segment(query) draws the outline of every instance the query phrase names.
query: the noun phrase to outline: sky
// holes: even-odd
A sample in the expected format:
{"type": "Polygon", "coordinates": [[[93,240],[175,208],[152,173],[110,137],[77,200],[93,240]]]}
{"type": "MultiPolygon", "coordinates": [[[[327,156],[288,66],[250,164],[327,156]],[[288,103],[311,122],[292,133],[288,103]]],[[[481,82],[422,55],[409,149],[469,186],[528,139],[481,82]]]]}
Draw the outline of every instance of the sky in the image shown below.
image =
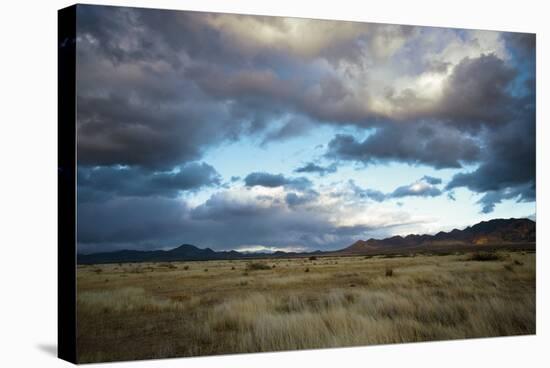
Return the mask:
{"type": "Polygon", "coordinates": [[[341,249],[358,240],[399,235],[433,233],[465,227],[490,218],[535,217],[535,38],[533,34],[258,16],[77,5],[77,246],[80,253],[133,249],[169,249],[185,243],[217,250],[264,251],[301,251],[341,249]]]}

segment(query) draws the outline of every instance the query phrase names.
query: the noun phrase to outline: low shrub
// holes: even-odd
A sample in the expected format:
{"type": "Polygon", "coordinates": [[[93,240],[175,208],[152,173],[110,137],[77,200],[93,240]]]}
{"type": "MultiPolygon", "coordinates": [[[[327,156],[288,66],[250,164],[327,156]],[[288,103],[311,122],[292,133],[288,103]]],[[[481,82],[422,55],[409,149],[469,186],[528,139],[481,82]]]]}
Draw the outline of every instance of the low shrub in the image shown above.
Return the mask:
{"type": "Polygon", "coordinates": [[[264,263],[260,262],[255,262],[247,264],[247,270],[253,271],[258,270],[268,270],[272,268],[268,265],[264,263]]]}
{"type": "Polygon", "coordinates": [[[501,260],[501,258],[497,253],[480,251],[472,254],[465,260],[470,261],[496,261],[501,260]]]}

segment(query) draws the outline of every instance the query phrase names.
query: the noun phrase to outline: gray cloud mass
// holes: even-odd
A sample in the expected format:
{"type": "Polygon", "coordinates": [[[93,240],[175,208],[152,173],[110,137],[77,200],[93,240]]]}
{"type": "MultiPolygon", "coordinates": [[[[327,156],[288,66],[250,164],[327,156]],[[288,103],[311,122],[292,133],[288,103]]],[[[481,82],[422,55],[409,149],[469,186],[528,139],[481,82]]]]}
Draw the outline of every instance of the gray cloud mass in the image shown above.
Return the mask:
{"type": "Polygon", "coordinates": [[[119,196],[149,196],[176,197],[180,192],[198,190],[204,187],[221,185],[221,177],[213,167],[205,163],[193,162],[177,167],[177,171],[165,172],[152,172],[146,169],[126,167],[110,167],[104,166],[93,168],[78,168],[78,188],[79,202],[85,202],[89,200],[119,196]]]}
{"type": "Polygon", "coordinates": [[[335,173],[337,170],[337,164],[333,163],[327,166],[321,166],[312,162],[310,162],[294,170],[294,172],[299,173],[314,173],[323,176],[331,173],[335,173]]]}
{"type": "Polygon", "coordinates": [[[414,165],[423,164],[440,169],[445,168],[460,168],[465,163],[476,162],[480,156],[480,146],[476,139],[468,135],[461,133],[458,129],[446,126],[421,123],[403,125],[399,126],[389,123],[377,129],[363,141],[359,141],[351,135],[340,134],[330,141],[326,156],[330,158],[341,160],[350,160],[368,164],[375,164],[381,162],[398,161],[414,165]]]}
{"type": "Polygon", "coordinates": [[[246,176],[244,180],[246,186],[250,187],[257,186],[261,186],[271,188],[281,187],[283,186],[291,188],[300,190],[304,190],[311,187],[313,183],[308,179],[304,177],[289,178],[281,174],[274,174],[263,172],[255,172],[246,176]]]}

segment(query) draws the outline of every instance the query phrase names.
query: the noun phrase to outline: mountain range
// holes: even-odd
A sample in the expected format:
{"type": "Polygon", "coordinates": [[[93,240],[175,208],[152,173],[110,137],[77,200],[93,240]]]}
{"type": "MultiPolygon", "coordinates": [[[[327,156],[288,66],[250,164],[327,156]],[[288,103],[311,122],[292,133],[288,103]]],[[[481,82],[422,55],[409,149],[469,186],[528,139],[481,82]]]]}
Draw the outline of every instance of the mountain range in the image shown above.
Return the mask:
{"type": "Polygon", "coordinates": [[[473,248],[502,247],[534,245],[536,236],[536,223],[529,219],[515,219],[496,219],[481,222],[461,230],[455,229],[449,232],[440,232],[434,235],[419,235],[395,236],[383,239],[377,239],[359,240],[347,247],[334,251],[319,251],[298,253],[277,251],[273,253],[244,253],[233,250],[227,251],[215,251],[209,248],[200,248],[186,243],[170,250],[123,250],[108,252],[77,255],[77,264],[86,264],[135,262],[190,261],[228,259],[272,258],[299,257],[317,255],[329,255],[333,256],[342,255],[378,254],[404,252],[437,251],[453,249],[469,249],[473,248]]]}
{"type": "Polygon", "coordinates": [[[347,253],[360,253],[391,249],[400,250],[413,250],[416,248],[440,248],[444,247],[473,246],[510,245],[531,243],[535,243],[536,227],[536,223],[529,219],[496,219],[488,221],[484,221],[461,230],[455,229],[449,232],[440,232],[434,235],[421,235],[395,236],[379,240],[380,239],[359,240],[348,247],[341,250],[340,252],[347,253]]]}

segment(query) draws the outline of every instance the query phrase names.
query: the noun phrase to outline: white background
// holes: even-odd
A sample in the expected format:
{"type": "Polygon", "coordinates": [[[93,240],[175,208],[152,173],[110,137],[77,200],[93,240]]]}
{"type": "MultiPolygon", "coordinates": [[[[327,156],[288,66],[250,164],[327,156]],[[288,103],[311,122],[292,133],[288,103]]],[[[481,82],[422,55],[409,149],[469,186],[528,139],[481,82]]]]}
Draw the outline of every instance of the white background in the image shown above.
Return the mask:
{"type": "MultiPolygon", "coordinates": [[[[56,61],[57,10],[73,3],[58,0],[36,1],[4,1],[0,21],[1,98],[0,113],[0,352],[0,367],[62,367],[71,365],[56,358],[56,269],[57,265],[56,236],[56,162],[57,158],[56,117],[56,61]]],[[[549,9],[545,9],[545,1],[461,0],[438,1],[406,0],[355,1],[341,0],[323,4],[319,1],[279,0],[163,0],[159,1],[95,1],[96,4],[127,5],[175,9],[202,10],[410,24],[532,32],[537,32],[537,322],[537,336],[484,339],[279,353],[272,353],[117,363],[116,367],[208,367],[212,366],[235,367],[356,367],[375,366],[392,367],[402,365],[409,367],[487,367],[550,366],[549,274],[550,260],[546,249],[549,223],[547,215],[549,192],[548,174],[544,170],[548,165],[549,146],[545,146],[548,136],[548,107],[544,103],[550,100],[548,90],[550,35],[549,9]]]]}

